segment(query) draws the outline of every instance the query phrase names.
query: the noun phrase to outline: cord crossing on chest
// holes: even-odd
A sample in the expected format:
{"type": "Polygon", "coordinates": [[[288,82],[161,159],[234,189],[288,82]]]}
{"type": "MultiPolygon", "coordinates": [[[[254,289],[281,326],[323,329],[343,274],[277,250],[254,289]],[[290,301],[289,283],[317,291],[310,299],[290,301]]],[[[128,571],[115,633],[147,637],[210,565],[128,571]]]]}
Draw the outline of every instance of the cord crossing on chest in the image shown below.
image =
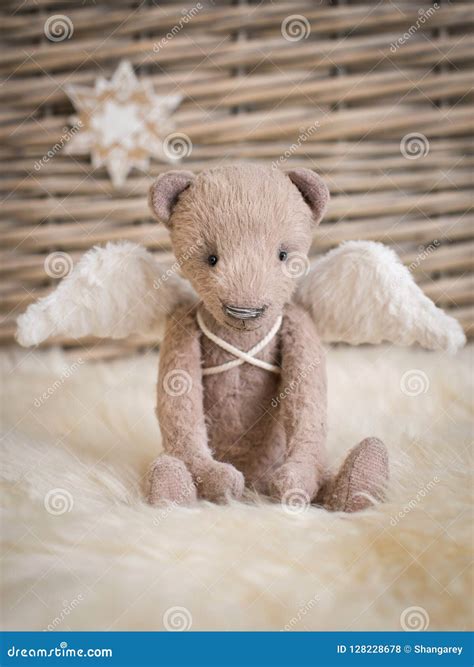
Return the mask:
{"type": "Polygon", "coordinates": [[[282,320],[282,316],[280,315],[271,329],[264,338],[247,352],[243,351],[214,334],[207,327],[203,320],[201,310],[197,311],[197,323],[202,333],[210,340],[222,349],[233,355],[236,358],[219,365],[201,369],[204,376],[218,374],[247,362],[248,363],[277,374],[281,372],[280,367],[265,361],[259,359],[254,356],[267,346],[270,341],[275,337],[281,326],[282,320]]]}

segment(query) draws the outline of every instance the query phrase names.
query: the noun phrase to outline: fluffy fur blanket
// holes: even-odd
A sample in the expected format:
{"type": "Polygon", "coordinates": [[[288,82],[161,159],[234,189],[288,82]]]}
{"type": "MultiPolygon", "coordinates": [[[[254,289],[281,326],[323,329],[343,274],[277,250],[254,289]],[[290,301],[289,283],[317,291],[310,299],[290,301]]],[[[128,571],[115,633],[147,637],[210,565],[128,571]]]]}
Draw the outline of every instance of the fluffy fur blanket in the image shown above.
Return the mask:
{"type": "Polygon", "coordinates": [[[296,511],[253,498],[226,507],[202,503],[191,509],[154,510],[143,502],[143,486],[148,466],[161,447],[154,411],[157,356],[153,354],[105,363],[72,363],[61,352],[11,351],[0,358],[4,377],[2,465],[2,626],[9,629],[138,630],[173,629],[265,630],[408,629],[469,629],[472,622],[470,572],[472,528],[469,448],[470,442],[471,353],[467,348],[454,358],[438,353],[380,347],[331,349],[328,354],[330,417],[329,450],[335,465],[346,450],[368,435],[377,435],[387,443],[391,457],[392,476],[388,503],[356,515],[331,514],[315,507],[296,511]]]}

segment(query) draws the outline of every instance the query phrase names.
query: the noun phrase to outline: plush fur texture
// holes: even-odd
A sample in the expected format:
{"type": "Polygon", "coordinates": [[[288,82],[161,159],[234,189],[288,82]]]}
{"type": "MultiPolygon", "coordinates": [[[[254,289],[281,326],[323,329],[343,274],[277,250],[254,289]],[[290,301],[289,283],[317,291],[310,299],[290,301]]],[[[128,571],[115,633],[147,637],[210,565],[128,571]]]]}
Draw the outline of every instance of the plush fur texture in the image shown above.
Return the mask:
{"type": "Polygon", "coordinates": [[[379,347],[337,348],[328,351],[328,460],[331,468],[337,468],[351,445],[373,431],[386,442],[392,467],[387,502],[363,512],[341,514],[312,507],[292,513],[287,506],[255,499],[223,506],[200,501],[194,508],[153,508],[143,500],[148,466],[160,451],[160,435],[154,412],[157,358],[154,353],[107,363],[76,364],[58,351],[16,350],[0,355],[3,382],[1,464],[2,551],[0,585],[1,626],[11,629],[104,630],[162,630],[173,612],[194,630],[312,630],[401,629],[401,616],[408,607],[423,607],[430,630],[472,630],[472,542],[471,501],[472,347],[455,357],[408,348],[379,347]],[[169,609],[183,607],[181,614],[169,609]]]}
{"type": "MultiPolygon", "coordinates": [[[[240,349],[249,350],[270,331],[277,317],[283,316],[283,324],[263,352],[263,360],[281,368],[279,376],[247,363],[228,370],[224,374],[203,376],[202,366],[217,366],[233,358],[200,332],[196,319],[196,308],[180,307],[170,315],[161,352],[157,409],[167,463],[155,462],[149,497],[152,502],[169,501],[171,484],[166,477],[171,455],[177,462],[169,472],[173,489],[182,475],[183,462],[194,480],[198,497],[218,502],[241,497],[245,487],[282,501],[298,493],[310,502],[320,492],[324,502],[323,486],[334,484],[326,465],[326,379],[324,359],[314,325],[304,309],[289,303],[299,278],[285,267],[286,258],[294,254],[305,258],[310,245],[313,225],[321,219],[329,200],[329,191],[318,175],[306,169],[286,174],[254,165],[213,168],[191,180],[174,171],[159,177],[151,189],[150,201],[153,213],[169,226],[174,253],[184,272],[201,300],[199,307],[211,333],[240,349]],[[237,318],[230,311],[259,312],[259,317],[237,318]],[[171,377],[182,382],[179,392],[169,384],[171,377]],[[163,484],[163,495],[160,499],[159,484],[163,484]]],[[[340,483],[347,493],[331,493],[332,509],[352,511],[367,506],[386,481],[388,469],[381,458],[375,468],[379,474],[372,478],[371,446],[361,442],[364,476],[353,470],[358,459],[350,456],[339,473],[340,483]]],[[[188,496],[185,489],[177,495],[188,496]]]]}
{"type": "MultiPolygon", "coordinates": [[[[198,488],[202,497],[223,501],[227,492],[238,497],[243,493],[244,483],[260,492],[280,497],[297,488],[312,498],[326,477],[325,454],[326,416],[326,383],[324,358],[306,314],[292,305],[287,308],[280,336],[274,338],[259,357],[271,363],[282,361],[283,378],[248,364],[231,369],[220,375],[201,377],[201,365],[219,365],[233,357],[201,335],[196,322],[195,312],[184,309],[175,313],[170,321],[162,348],[158,388],[158,415],[165,451],[186,462],[193,475],[202,478],[198,488]],[[182,382],[182,391],[173,391],[169,381],[174,376],[182,382]]],[[[213,321],[209,324],[218,334],[237,345],[244,343],[249,349],[263,335],[259,330],[243,333],[213,321]]]]}
{"type": "Polygon", "coordinates": [[[310,208],[288,176],[279,171],[248,164],[216,168],[201,173],[180,193],[184,181],[176,180],[176,172],[162,175],[152,187],[151,202],[159,202],[159,208],[151,208],[157,218],[170,228],[173,250],[183,273],[204,303],[206,309],[218,323],[247,330],[272,325],[286,303],[290,301],[298,279],[289,271],[284,271],[279,256],[281,250],[303,256],[308,252],[315,217],[320,218],[327,204],[328,191],[320,178],[313,172],[308,172],[321,190],[325,189],[325,197],[314,199],[310,208]],[[253,321],[239,322],[224,313],[223,304],[266,308],[263,317],[253,321]],[[170,219],[160,218],[161,210],[172,207],[163,203],[165,196],[175,203],[170,219]],[[220,258],[216,267],[209,267],[207,259],[211,254],[220,258]],[[173,183],[178,190],[173,192],[173,183]]]}
{"type": "Polygon", "coordinates": [[[363,343],[377,344],[386,340],[401,345],[411,345],[417,342],[427,349],[439,349],[454,353],[464,345],[466,340],[462,327],[455,319],[445,313],[426,297],[414,281],[408,268],[402,264],[392,249],[379,243],[352,241],[342,244],[316,261],[309,272],[299,283],[295,300],[311,313],[322,341],[341,341],[356,345],[363,343]]]}
{"type": "Polygon", "coordinates": [[[313,215],[313,223],[318,224],[322,220],[329,204],[330,197],[328,188],[321,179],[315,178],[313,172],[307,169],[298,169],[294,170],[290,170],[287,175],[292,182],[298,189],[306,202],[312,211],[313,215]]]}
{"type": "Polygon", "coordinates": [[[101,337],[122,338],[137,332],[148,333],[154,329],[158,331],[169,313],[180,304],[193,300],[195,296],[189,285],[178,276],[175,271],[168,271],[144,248],[135,244],[125,242],[121,243],[109,243],[103,248],[97,247],[86,253],[72,271],[52,293],[33,304],[18,319],[17,341],[24,346],[36,345],[50,337],[62,334],[78,338],[88,335],[101,337]]]}

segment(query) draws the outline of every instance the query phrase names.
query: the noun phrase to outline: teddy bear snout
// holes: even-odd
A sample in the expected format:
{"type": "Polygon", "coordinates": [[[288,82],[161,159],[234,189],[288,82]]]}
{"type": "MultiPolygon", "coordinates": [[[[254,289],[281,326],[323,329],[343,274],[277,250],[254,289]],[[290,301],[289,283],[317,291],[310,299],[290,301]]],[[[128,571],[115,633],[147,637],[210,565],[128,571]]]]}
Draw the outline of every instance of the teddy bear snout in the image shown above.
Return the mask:
{"type": "Polygon", "coordinates": [[[266,306],[261,307],[257,308],[251,307],[242,307],[225,304],[223,307],[226,314],[234,318],[242,320],[255,319],[263,315],[266,309],[266,306]]]}

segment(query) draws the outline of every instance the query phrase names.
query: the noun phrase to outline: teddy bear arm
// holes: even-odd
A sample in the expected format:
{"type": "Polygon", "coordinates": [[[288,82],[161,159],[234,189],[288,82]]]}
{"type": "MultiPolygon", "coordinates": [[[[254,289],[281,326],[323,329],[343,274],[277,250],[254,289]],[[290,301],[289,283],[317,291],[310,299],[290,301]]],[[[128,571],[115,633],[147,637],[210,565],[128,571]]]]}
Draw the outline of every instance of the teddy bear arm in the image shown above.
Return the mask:
{"type": "Polygon", "coordinates": [[[164,452],[184,462],[196,483],[200,497],[215,501],[223,501],[227,496],[240,497],[243,491],[244,481],[242,474],[232,466],[215,460],[208,445],[208,437],[203,406],[203,395],[200,334],[194,314],[185,308],[179,308],[169,318],[160,352],[160,363],[157,393],[157,414],[162,435],[164,452]]]}
{"type": "Polygon", "coordinates": [[[157,411],[165,452],[182,460],[194,475],[198,475],[214,460],[208,445],[207,432],[203,410],[203,396],[200,343],[199,331],[191,314],[177,308],[168,319],[164,339],[160,349],[160,359],[157,392],[157,411]]]}
{"type": "Polygon", "coordinates": [[[291,305],[286,309],[282,326],[281,342],[282,368],[279,399],[280,405],[280,416],[285,429],[287,444],[286,459],[282,466],[275,471],[271,484],[274,495],[281,497],[290,490],[301,489],[312,499],[324,480],[326,467],[325,452],[325,444],[327,428],[327,388],[324,352],[311,320],[306,312],[297,306],[291,305]]]}

